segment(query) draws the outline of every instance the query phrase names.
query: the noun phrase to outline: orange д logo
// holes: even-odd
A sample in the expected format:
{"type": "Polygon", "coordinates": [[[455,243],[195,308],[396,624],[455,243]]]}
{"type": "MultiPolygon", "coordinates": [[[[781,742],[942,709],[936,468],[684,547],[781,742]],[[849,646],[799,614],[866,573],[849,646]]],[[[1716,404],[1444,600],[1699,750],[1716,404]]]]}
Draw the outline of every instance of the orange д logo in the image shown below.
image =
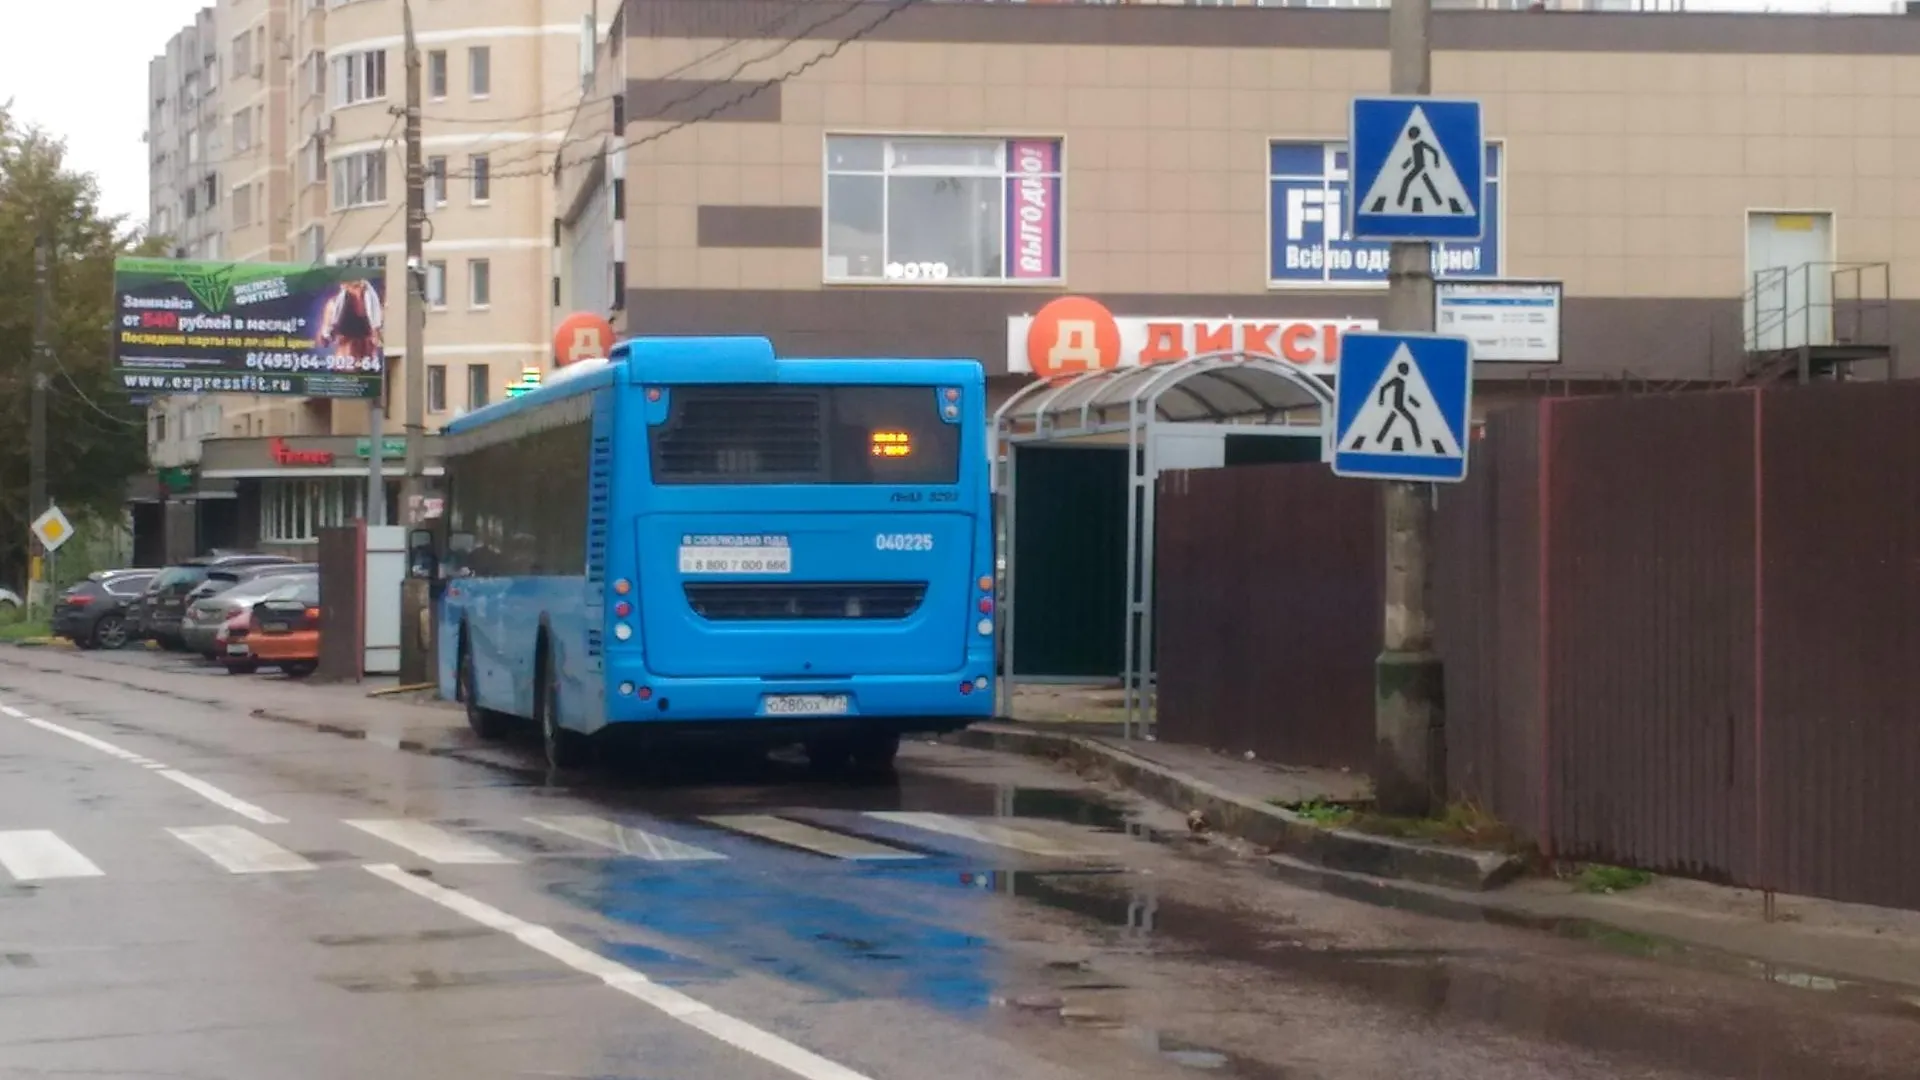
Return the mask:
{"type": "Polygon", "coordinates": [[[564,319],[556,329],[553,340],[555,366],[564,366],[579,360],[607,357],[615,341],[613,327],[604,319],[588,312],[577,312],[564,319]]]}
{"type": "Polygon", "coordinates": [[[1085,297],[1065,296],[1050,301],[1033,317],[1027,336],[1028,361],[1032,372],[1042,378],[1119,366],[1122,346],[1119,327],[1110,311],[1098,301],[1085,297]]]}

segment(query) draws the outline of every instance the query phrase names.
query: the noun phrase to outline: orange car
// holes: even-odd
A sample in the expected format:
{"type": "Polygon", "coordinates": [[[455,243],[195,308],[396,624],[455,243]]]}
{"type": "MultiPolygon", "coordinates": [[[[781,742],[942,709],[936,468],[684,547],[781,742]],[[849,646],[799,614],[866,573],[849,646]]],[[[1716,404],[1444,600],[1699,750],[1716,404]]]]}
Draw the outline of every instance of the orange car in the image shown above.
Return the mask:
{"type": "MultiPolygon", "coordinates": [[[[303,595],[292,598],[263,600],[253,606],[249,627],[241,632],[252,663],[258,667],[277,667],[289,677],[302,678],[317,670],[320,645],[320,613],[317,595],[303,595]]],[[[229,644],[236,644],[235,631],[229,630],[229,644]]]]}

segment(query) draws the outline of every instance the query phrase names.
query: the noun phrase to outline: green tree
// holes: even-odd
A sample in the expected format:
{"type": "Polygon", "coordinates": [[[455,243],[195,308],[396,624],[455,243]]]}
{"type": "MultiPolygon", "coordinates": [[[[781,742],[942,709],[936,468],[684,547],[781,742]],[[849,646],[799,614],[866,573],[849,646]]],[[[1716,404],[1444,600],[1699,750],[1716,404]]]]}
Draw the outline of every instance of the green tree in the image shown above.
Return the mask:
{"type": "Polygon", "coordinates": [[[119,254],[159,254],[159,244],[145,240],[123,219],[101,215],[95,179],[67,167],[63,142],[15,119],[0,101],[0,584],[22,585],[29,549],[29,408],[35,312],[35,240],[42,234],[52,242],[48,334],[53,356],[48,393],[48,493],[71,517],[120,513],[129,477],[148,468],[143,410],[130,405],[111,374],[112,265],[119,254]]]}

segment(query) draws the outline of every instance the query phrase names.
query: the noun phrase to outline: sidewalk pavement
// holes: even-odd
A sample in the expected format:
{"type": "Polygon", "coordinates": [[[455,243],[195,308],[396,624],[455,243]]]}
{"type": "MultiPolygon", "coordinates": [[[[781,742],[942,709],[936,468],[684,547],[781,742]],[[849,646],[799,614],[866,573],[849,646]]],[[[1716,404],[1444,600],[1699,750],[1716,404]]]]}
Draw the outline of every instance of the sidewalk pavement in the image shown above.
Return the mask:
{"type": "Polygon", "coordinates": [[[1106,779],[1179,811],[1197,811],[1211,829],[1261,848],[1271,869],[1284,879],[1334,895],[1452,918],[1517,925],[1588,939],[1606,947],[1676,959],[1816,989],[1844,990],[1850,982],[1889,987],[1908,1004],[1920,1009],[1920,913],[1794,896],[1776,896],[1776,918],[1767,922],[1762,893],[1676,878],[1656,878],[1643,887],[1612,893],[1587,893],[1569,880],[1543,875],[1529,860],[1361,833],[1315,823],[1284,808],[1303,803],[1355,804],[1371,798],[1368,778],[1341,771],[1300,768],[1143,739],[1122,738],[1120,692],[1112,687],[1020,687],[1015,695],[1015,719],[972,727],[953,738],[964,745],[1050,758],[1085,776],[1106,779]]]}

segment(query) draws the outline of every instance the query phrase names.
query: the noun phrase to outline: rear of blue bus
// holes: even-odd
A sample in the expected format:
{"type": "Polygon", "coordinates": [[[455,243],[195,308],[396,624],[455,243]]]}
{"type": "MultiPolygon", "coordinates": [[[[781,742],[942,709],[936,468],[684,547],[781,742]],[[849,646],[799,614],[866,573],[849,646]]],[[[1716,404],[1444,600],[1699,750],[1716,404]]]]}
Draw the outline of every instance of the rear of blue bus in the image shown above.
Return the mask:
{"type": "Polygon", "coordinates": [[[984,376],[977,362],[767,360],[772,366],[650,364],[637,357],[619,391],[612,540],[607,555],[604,655],[608,723],[670,725],[687,733],[821,738],[953,730],[992,714],[994,558],[987,462],[984,376]]]}

